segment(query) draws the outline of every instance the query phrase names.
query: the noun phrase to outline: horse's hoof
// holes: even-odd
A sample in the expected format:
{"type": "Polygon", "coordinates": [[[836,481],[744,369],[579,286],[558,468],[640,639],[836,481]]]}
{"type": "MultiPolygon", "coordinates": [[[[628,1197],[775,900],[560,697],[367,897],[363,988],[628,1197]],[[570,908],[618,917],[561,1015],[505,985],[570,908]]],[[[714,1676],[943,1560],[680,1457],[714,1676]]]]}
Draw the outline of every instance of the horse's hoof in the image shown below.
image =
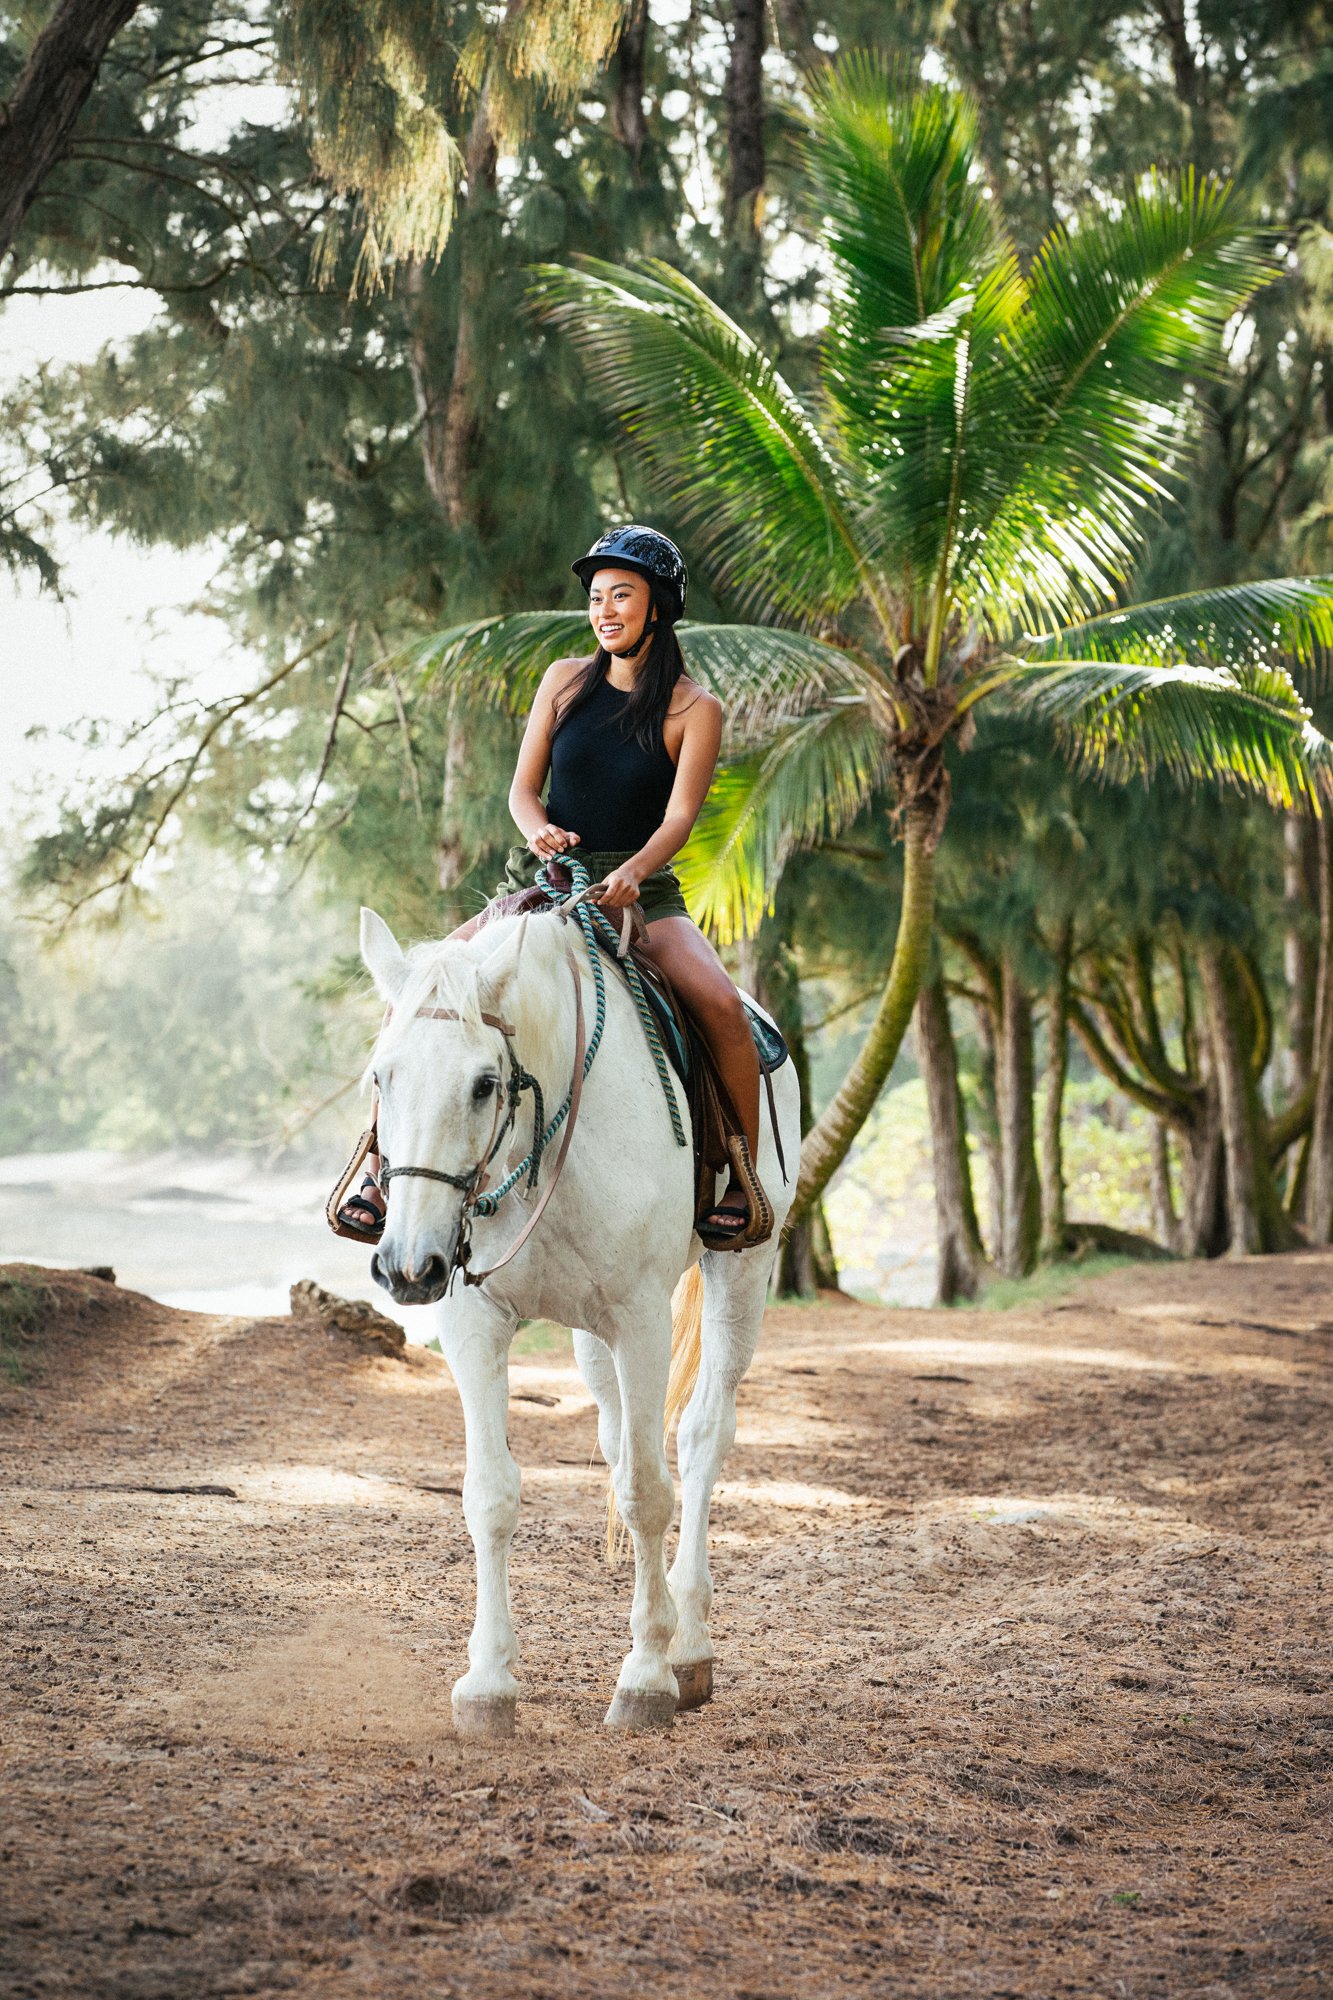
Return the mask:
{"type": "Polygon", "coordinates": [[[645,1693],[617,1690],[605,1719],[605,1726],[610,1729],[638,1732],[669,1730],[672,1725],[677,1706],[676,1693],[645,1693]]]}
{"type": "Polygon", "coordinates": [[[511,1696],[460,1698],[455,1695],[452,1705],[455,1731],[459,1736],[473,1738],[512,1738],[516,1733],[516,1698],[511,1696]]]}
{"type": "Polygon", "coordinates": [[[674,1669],[678,1690],[678,1711],[683,1712],[698,1709],[711,1700],[713,1693],[713,1661],[711,1657],[689,1664],[676,1665],[674,1669]]]}

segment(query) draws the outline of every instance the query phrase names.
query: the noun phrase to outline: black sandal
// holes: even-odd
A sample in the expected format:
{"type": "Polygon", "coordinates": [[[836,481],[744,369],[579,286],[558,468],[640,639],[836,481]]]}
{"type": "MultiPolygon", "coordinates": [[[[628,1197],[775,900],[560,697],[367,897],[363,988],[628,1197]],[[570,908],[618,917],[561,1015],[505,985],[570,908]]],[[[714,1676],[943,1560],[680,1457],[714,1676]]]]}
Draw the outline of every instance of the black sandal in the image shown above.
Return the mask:
{"type": "Polygon", "coordinates": [[[697,1234],[708,1248],[727,1248],[738,1241],[747,1228],[749,1219],[748,1206],[744,1204],[744,1190],[729,1188],[726,1194],[737,1193],[741,1195],[743,1205],[737,1207],[725,1197],[706,1212],[697,1225],[697,1234]]]}
{"type": "Polygon", "coordinates": [[[381,1193],[374,1175],[367,1174],[363,1179],[359,1193],[347,1198],[337,1212],[337,1218],[349,1228],[369,1240],[377,1240],[382,1235],[386,1217],[385,1209],[367,1197],[366,1191],[371,1190],[376,1196],[381,1193]],[[353,1209],[362,1211],[367,1220],[363,1220],[361,1215],[352,1214],[353,1209]]]}

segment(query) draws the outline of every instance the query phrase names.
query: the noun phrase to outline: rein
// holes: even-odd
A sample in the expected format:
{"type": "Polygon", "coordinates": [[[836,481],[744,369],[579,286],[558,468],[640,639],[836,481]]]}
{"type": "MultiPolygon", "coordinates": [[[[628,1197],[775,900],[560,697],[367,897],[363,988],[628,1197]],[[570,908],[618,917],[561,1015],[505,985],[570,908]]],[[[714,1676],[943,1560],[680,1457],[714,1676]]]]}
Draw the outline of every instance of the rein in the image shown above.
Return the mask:
{"type": "MultiPolygon", "coordinates": [[[[551,1134],[544,1128],[542,1091],[538,1079],[522,1065],[513,1047],[514,1025],[483,1009],[480,1019],[503,1035],[511,1069],[503,1101],[497,1092],[492,1131],[486,1150],[471,1169],[461,1174],[417,1165],[393,1166],[381,1155],[380,1188],[396,1177],[419,1177],[461,1189],[465,1195],[455,1267],[462,1270],[465,1284],[480,1285],[512,1258],[525,1241],[548,1203],[566,1157],[577,1114],[585,1072],[585,1025],[581,983],[573,954],[567,948],[566,955],[573,979],[576,1017],[574,1077],[561,1114],[567,1109],[568,1122],[552,1176],[522,1230],[499,1259],[481,1272],[470,1269],[472,1216],[482,1201],[486,1173],[515,1121],[522,1091],[530,1088],[534,1096],[534,1147],[501,1192],[527,1170],[529,1190],[535,1185],[544,1149],[551,1134]],[[502,1101],[507,1108],[501,1120],[502,1101]]],[[[414,1018],[456,1020],[463,1018],[456,1008],[421,1008],[414,1018]]]]}
{"type": "MultiPolygon", "coordinates": [[[[546,1124],[540,1083],[520,1062],[513,1045],[514,1026],[499,1016],[483,1011],[481,1019],[503,1035],[510,1066],[501,1119],[502,1100],[497,1092],[495,1116],[487,1149],[470,1170],[460,1173],[413,1165],[393,1167],[381,1154],[380,1188],[396,1177],[420,1177],[461,1189],[464,1199],[454,1269],[462,1269],[464,1284],[479,1285],[510,1261],[529,1237],[551,1197],[568,1153],[585,1080],[598,1050],[605,1024],[605,983],[598,943],[599,930],[625,962],[625,969],[667,1099],[676,1144],[687,1144],[662,1050],[633,961],[626,959],[630,935],[630,908],[619,935],[607,916],[587,900],[591,886],[585,866],[571,856],[562,857],[576,886],[569,897],[547,880],[543,866],[536,879],[563,922],[577,920],[587,945],[593,973],[597,1019],[591,1039],[586,1038],[582,987],[575,955],[568,942],[564,948],[574,984],[576,1044],[571,1086],[558,1110],[546,1124]],[[530,1216],[502,1256],[484,1270],[471,1270],[471,1227],[474,1216],[494,1217],[504,1197],[526,1176],[529,1192],[536,1186],[543,1155],[563,1122],[565,1128],[550,1178],[530,1216]],[[495,1189],[485,1189],[486,1174],[516,1120],[520,1096],[528,1088],[534,1093],[534,1140],[529,1153],[495,1189]]],[[[460,1019],[458,1009],[422,1008],[415,1018],[460,1019]]]]}

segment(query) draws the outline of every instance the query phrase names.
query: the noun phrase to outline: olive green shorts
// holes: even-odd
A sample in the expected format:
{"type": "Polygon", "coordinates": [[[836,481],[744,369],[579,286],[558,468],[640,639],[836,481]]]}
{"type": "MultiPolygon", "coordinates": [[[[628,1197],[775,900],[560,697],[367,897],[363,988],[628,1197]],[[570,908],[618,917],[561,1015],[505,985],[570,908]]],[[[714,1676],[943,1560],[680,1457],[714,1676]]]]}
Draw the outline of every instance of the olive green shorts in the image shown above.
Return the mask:
{"type": "MultiPolygon", "coordinates": [[[[671,864],[665,864],[641,881],[638,907],[647,924],[667,916],[690,916],[677,875],[671,864]]],[[[520,892],[534,883],[540,862],[526,845],[514,845],[509,850],[504,879],[496,886],[495,895],[501,897],[520,892]]],[[[632,857],[631,852],[588,852],[575,847],[569,854],[588,868],[591,880],[595,883],[632,857]]]]}

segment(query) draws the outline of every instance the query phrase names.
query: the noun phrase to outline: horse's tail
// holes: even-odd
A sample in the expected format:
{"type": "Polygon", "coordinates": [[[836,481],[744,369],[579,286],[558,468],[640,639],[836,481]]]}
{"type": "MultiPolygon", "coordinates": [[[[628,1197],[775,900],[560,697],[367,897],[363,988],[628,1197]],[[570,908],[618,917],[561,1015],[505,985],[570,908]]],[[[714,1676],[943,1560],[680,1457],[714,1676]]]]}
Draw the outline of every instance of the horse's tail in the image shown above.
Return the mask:
{"type": "MultiPolygon", "coordinates": [[[[665,1406],[664,1441],[668,1441],[693,1393],[700,1369],[702,1316],[704,1299],[704,1280],[700,1263],[696,1262],[685,1271],[677,1282],[672,1298],[671,1358],[665,1406]]],[[[608,1475],[607,1558],[613,1562],[621,1550],[627,1538],[617,1513],[613,1483],[608,1475]]]]}

